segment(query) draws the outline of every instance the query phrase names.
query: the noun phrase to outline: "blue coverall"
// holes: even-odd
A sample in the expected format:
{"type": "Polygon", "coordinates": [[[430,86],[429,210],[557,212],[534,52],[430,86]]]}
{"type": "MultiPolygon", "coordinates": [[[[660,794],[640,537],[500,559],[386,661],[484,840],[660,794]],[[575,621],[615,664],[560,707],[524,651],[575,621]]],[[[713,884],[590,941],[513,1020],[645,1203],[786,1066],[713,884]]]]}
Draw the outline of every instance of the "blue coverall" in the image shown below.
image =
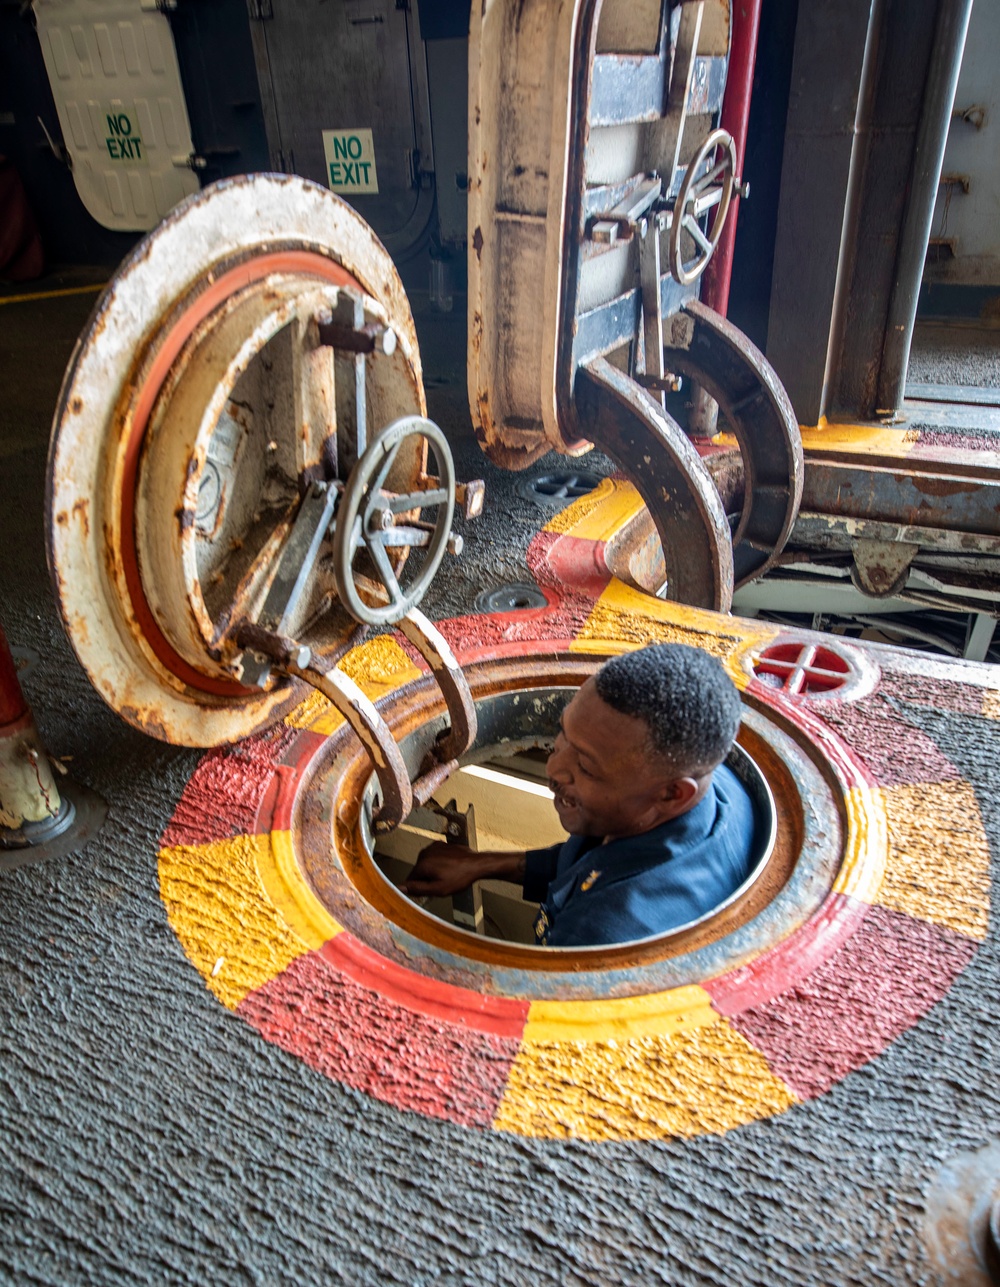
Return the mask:
{"type": "Polygon", "coordinates": [[[602,844],[600,837],[572,836],[560,845],[527,852],[523,893],[527,900],[542,903],[535,929],[537,941],[548,946],[575,947],[627,942],[661,933],[696,919],[726,899],[749,876],[756,823],[754,806],[744,786],[727,766],[718,766],[706,793],[693,809],[647,832],[602,844]]]}

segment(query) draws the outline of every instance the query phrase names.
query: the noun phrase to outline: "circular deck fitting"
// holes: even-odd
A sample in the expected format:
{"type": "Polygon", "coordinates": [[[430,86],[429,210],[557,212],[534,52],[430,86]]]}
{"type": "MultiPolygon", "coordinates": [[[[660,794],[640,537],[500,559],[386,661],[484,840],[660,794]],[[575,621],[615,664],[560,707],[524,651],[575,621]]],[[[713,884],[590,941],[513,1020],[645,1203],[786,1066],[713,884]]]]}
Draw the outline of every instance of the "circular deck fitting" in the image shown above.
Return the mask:
{"type": "Polygon", "coordinates": [[[485,613],[502,613],[542,608],[547,604],[546,596],[537,586],[524,582],[507,583],[491,590],[484,590],[476,597],[475,606],[477,611],[485,613]]]}
{"type": "MultiPolygon", "coordinates": [[[[289,532],[305,485],[314,477],[345,477],[358,452],[337,397],[363,378],[368,422],[374,426],[426,412],[415,331],[401,283],[388,255],[357,214],[331,193],[301,179],[256,174],[220,182],[181,204],[127,259],[101,297],[65,376],[50,447],[47,525],[50,561],[63,620],[78,656],[101,695],[132,724],[173,743],[208,746],[246,736],[295,704],[294,689],[264,692],[240,685],[239,655],[228,628],[261,603],[276,556],[289,532]],[[391,354],[383,348],[367,360],[337,352],[320,339],[319,324],[344,315],[352,326],[374,327],[398,340],[391,354]]],[[[321,569],[300,605],[298,618],[309,620],[333,583],[321,569]]],[[[406,493],[423,474],[424,461],[415,455],[388,483],[406,493]]],[[[313,645],[335,651],[354,627],[346,616],[313,645]]]]}
{"type": "MultiPolygon", "coordinates": [[[[354,740],[320,704],[306,705],[280,737],[276,732],[207,761],[203,785],[194,779],[161,851],[161,886],[176,929],[213,990],[267,1037],[326,1073],[396,1105],[461,1122],[534,1135],[633,1138],[721,1130],[779,1112],[828,1088],[922,1014],[969,959],[975,943],[893,912],[891,861],[883,794],[845,743],[778,692],[772,712],[766,695],[749,700],[741,742],[761,766],[774,794],[779,825],[775,856],[741,901],[683,933],[610,948],[546,949],[487,940],[430,917],[386,881],[370,858],[363,818],[372,769],[354,740]],[[219,791],[220,776],[248,774],[256,784],[241,837],[230,834],[239,820],[227,816],[223,835],[192,836],[190,820],[208,817],[198,793],[219,791]],[[861,1013],[843,1032],[843,987],[857,997],[876,984],[881,1009],[874,1029],[861,1013]],[[211,902],[210,935],[196,906],[199,882],[211,902]],[[899,997],[900,1021],[882,1014],[888,997],[899,997]]],[[[546,655],[542,644],[520,649],[517,664],[465,660],[483,728],[482,754],[539,740],[569,693],[598,662],[584,655],[546,655]],[[518,707],[522,713],[518,737],[495,740],[518,707]]],[[[352,669],[387,694],[380,707],[408,757],[417,761],[442,724],[442,707],[435,688],[391,638],[380,637],[352,653],[352,669]]]]}
{"type": "Polygon", "coordinates": [[[872,663],[857,653],[841,645],[782,638],[768,645],[748,659],[750,670],[760,685],[773,690],[781,690],[786,696],[810,699],[829,697],[841,699],[856,699],[871,689],[874,680],[872,663]]]}
{"type": "MultiPolygon", "coordinates": [[[[609,947],[551,948],[484,938],[432,916],[390,884],[373,861],[370,827],[373,781],[367,761],[346,738],[334,737],[301,767],[291,830],[297,864],[326,911],[357,938],[409,969],[459,979],[474,977],[490,995],[554,1000],[640,994],[700,980],[708,969],[717,969],[763,949],[807,919],[818,906],[792,878],[803,852],[812,871],[822,871],[828,883],[835,881],[841,835],[836,800],[806,757],[797,752],[793,742],[749,710],[740,742],[751,762],[762,765],[775,801],[779,840],[762,846],[762,860],[732,899],[696,922],[652,938],[609,947]],[[769,929],[737,933],[770,907],[769,929]],[[806,793],[811,801],[808,817],[800,802],[806,793]],[[786,895],[776,909],[771,906],[782,890],[786,895]]],[[[475,764],[553,743],[562,708],[597,662],[565,658],[556,661],[502,662],[465,668],[477,707],[480,735],[461,763],[475,764]]],[[[420,681],[382,707],[409,766],[418,765],[442,726],[440,702],[428,681],[420,681]]]]}
{"type": "Polygon", "coordinates": [[[559,507],[590,493],[598,487],[602,480],[601,476],[589,470],[554,470],[524,480],[519,486],[519,491],[526,498],[546,507],[559,507]]]}

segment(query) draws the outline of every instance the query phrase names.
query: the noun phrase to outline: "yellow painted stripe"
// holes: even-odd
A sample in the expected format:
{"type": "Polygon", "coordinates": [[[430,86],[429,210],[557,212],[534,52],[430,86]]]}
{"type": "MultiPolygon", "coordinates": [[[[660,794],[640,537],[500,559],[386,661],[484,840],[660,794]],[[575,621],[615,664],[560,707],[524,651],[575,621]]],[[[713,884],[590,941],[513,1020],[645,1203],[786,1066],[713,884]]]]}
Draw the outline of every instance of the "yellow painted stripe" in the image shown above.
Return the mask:
{"type": "Polygon", "coordinates": [[[982,699],[982,713],[984,717],[995,720],[1000,718],[1000,691],[992,689],[984,689],[982,699]]]}
{"type": "Polygon", "coordinates": [[[844,843],[844,859],[832,888],[834,892],[868,903],[874,903],[885,878],[888,854],[888,834],[884,794],[881,788],[853,787],[844,792],[843,797],[846,814],[846,831],[844,843]]]}
{"type": "Polygon", "coordinates": [[[0,305],[6,305],[99,292],[108,284],[104,282],[97,284],[64,288],[46,291],[0,296],[0,305]]]}
{"type": "Polygon", "coordinates": [[[505,1091],[494,1120],[494,1128],[531,1137],[614,1141],[689,1137],[708,1132],[717,1133],[782,1112],[799,1102],[787,1085],[772,1073],[763,1055],[724,1019],[709,1025],[679,1028],[663,1034],[618,1041],[536,1043],[527,1038],[511,1068],[505,1091]]]}
{"type": "Polygon", "coordinates": [[[965,780],[892,787],[885,790],[889,843],[889,860],[885,879],[877,896],[881,905],[981,941],[987,937],[990,899],[990,851],[975,792],[965,780]]]}
{"type": "MultiPolygon", "coordinates": [[[[372,638],[350,651],[338,664],[338,668],[356,682],[373,701],[421,676],[421,672],[394,637],[385,635],[372,638]]],[[[344,723],[344,719],[321,693],[313,692],[285,718],[285,723],[293,728],[304,729],[328,737],[344,723]]]]}
{"type": "Polygon", "coordinates": [[[570,648],[574,653],[614,655],[655,642],[679,642],[702,648],[721,658],[737,686],[744,689],[751,679],[741,663],[745,652],[761,648],[780,634],[780,627],[656,599],[613,579],[604,590],[570,648]]]}
{"type": "Polygon", "coordinates": [[[608,540],[643,509],[643,501],[634,487],[623,480],[604,479],[594,491],[576,500],[544,526],[544,531],[593,540],[608,540]]]}
{"type": "Polygon", "coordinates": [[[712,1008],[710,995],[701,986],[691,985],[642,996],[604,1000],[533,1002],[530,1006],[523,1040],[538,1043],[570,1041],[608,1041],[653,1036],[710,1025],[720,1021],[720,1015],[712,1008]]]}
{"type": "Polygon", "coordinates": [[[270,981],[311,948],[310,944],[290,928],[261,881],[260,872],[270,853],[270,837],[243,835],[198,846],[178,846],[162,849],[159,855],[160,892],[170,923],[189,959],[202,975],[208,987],[225,1006],[234,1010],[248,993],[270,981]]]}
{"type": "Polygon", "coordinates": [[[289,929],[311,949],[316,949],[342,931],[342,927],[329,913],[310,888],[297,862],[292,833],[286,830],[277,830],[270,833],[270,846],[258,850],[258,870],[264,889],[289,929]]]}
{"type": "Polygon", "coordinates": [[[905,456],[911,452],[918,436],[912,431],[901,427],[896,429],[873,425],[831,424],[824,418],[815,426],[800,426],[803,448],[807,452],[835,451],[865,456],[876,455],[892,455],[905,456]]]}

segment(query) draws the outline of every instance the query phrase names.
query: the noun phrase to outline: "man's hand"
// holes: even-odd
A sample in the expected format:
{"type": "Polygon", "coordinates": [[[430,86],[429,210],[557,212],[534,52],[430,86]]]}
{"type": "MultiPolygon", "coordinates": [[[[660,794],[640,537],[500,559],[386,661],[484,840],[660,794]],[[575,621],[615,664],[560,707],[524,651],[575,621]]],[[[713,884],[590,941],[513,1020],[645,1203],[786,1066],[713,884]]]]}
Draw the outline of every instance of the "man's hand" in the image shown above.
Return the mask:
{"type": "Polygon", "coordinates": [[[448,896],[467,889],[479,878],[480,856],[466,846],[434,842],[421,851],[416,862],[402,888],[403,892],[411,896],[448,896]]]}
{"type": "Polygon", "coordinates": [[[475,881],[490,878],[523,883],[525,871],[525,854],[521,852],[474,851],[462,845],[433,842],[422,850],[401,890],[409,896],[449,896],[469,888],[475,881]]]}

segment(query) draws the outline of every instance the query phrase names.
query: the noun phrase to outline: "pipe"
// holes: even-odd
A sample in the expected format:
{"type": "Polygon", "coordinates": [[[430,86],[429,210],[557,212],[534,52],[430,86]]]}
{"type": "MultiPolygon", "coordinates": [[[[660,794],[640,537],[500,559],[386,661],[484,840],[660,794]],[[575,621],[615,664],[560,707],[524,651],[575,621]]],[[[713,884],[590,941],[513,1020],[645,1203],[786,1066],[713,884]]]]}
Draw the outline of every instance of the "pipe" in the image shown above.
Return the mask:
{"type": "Polygon", "coordinates": [[[889,304],[877,390],[877,414],[897,412],[902,404],[919,292],[962,59],[973,0],[940,0],[923,102],[915,144],[910,190],[903,218],[893,286],[889,304]]]}
{"type": "Polygon", "coordinates": [[[0,728],[18,720],[27,712],[28,707],[19,683],[15,662],[9,648],[2,626],[0,626],[0,728]]]}
{"type": "MultiPolygon", "coordinates": [[[[731,10],[732,34],[728,76],[720,124],[733,136],[736,146],[737,168],[741,176],[744,163],[762,0],[734,0],[731,10]]],[[[732,268],[739,199],[735,194],[721,236],[702,278],[701,301],[724,316],[727,314],[732,268]]]]}
{"type": "Polygon", "coordinates": [[[0,626],[0,849],[36,843],[30,824],[44,824],[34,828],[39,837],[50,835],[54,827],[64,829],[65,820],[73,820],[61,798],[17,676],[16,667],[3,630],[0,626]]]}

